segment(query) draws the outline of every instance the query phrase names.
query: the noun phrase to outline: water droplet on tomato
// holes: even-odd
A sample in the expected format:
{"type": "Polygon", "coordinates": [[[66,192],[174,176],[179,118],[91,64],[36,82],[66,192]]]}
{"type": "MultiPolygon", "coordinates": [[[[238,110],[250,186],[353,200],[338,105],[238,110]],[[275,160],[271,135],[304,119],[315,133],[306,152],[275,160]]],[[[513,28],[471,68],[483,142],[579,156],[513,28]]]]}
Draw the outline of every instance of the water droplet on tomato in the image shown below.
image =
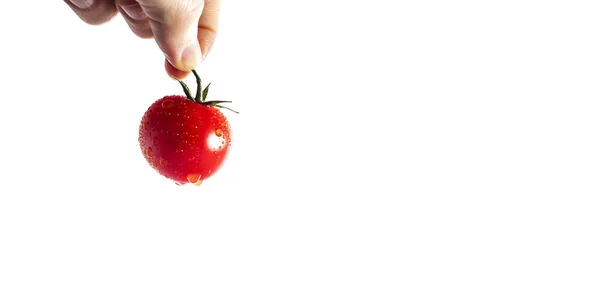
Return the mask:
{"type": "Polygon", "coordinates": [[[187,177],[188,182],[189,182],[195,185],[195,186],[199,186],[202,182],[201,175],[199,174],[189,174],[187,177]]]}
{"type": "Polygon", "coordinates": [[[223,136],[222,135],[222,130],[220,129],[216,129],[215,131],[215,135],[219,137],[223,136]]]}
{"type": "Polygon", "coordinates": [[[164,108],[169,108],[173,106],[174,105],[174,101],[170,100],[166,100],[162,102],[161,106],[164,108]]]}
{"type": "Polygon", "coordinates": [[[156,137],[154,137],[153,140],[153,144],[154,146],[158,146],[159,142],[159,139],[156,137]]]}
{"type": "Polygon", "coordinates": [[[168,165],[168,161],[164,158],[161,157],[159,163],[160,161],[160,165],[164,167],[166,167],[168,165]]]}
{"type": "Polygon", "coordinates": [[[147,152],[148,156],[151,157],[152,157],[153,153],[153,151],[151,147],[148,147],[147,152]]]}

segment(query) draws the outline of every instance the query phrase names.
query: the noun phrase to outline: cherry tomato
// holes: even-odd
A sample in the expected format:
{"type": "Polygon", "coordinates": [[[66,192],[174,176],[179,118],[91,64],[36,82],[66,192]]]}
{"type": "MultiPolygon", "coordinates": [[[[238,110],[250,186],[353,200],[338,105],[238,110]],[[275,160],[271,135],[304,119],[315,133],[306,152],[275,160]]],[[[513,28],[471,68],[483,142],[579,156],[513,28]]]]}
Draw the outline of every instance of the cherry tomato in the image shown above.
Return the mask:
{"type": "Polygon", "coordinates": [[[188,183],[199,185],[218,171],[228,156],[231,143],[231,128],[228,120],[222,112],[223,104],[231,101],[206,101],[209,85],[203,90],[200,78],[194,69],[193,73],[196,78],[198,86],[195,97],[192,96],[184,82],[179,81],[187,96],[177,95],[166,96],[155,101],[147,110],[142,118],[139,129],[139,144],[146,161],[160,174],[180,185],[188,183]]]}

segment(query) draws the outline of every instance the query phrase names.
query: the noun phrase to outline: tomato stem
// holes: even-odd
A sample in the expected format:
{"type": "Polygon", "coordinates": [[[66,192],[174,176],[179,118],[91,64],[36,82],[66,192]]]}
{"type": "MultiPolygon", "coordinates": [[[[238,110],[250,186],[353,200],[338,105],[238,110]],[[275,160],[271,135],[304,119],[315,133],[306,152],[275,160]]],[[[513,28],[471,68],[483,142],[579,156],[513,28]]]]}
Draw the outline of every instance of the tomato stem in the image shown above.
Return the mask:
{"type": "Polygon", "coordinates": [[[220,105],[223,103],[230,103],[233,101],[218,100],[206,101],[206,100],[211,82],[202,90],[202,83],[201,79],[199,75],[195,69],[193,69],[192,72],[196,80],[197,87],[195,96],[193,99],[189,88],[182,80],[178,80],[183,89],[186,96],[189,100],[203,105],[212,106],[219,108],[226,109],[238,114],[239,112],[227,107],[220,105]]]}
{"type": "Polygon", "coordinates": [[[203,104],[208,105],[212,105],[224,103],[232,103],[232,101],[218,100],[213,100],[209,101],[203,102],[203,104]]]}
{"type": "Polygon", "coordinates": [[[203,91],[202,94],[202,102],[204,102],[206,100],[210,85],[212,84],[210,82],[203,91]]]}
{"type": "Polygon", "coordinates": [[[189,88],[183,81],[179,80],[178,81],[182,87],[187,98],[190,100],[194,101],[194,100],[191,95],[189,88]]]}
{"type": "Polygon", "coordinates": [[[197,86],[196,93],[194,100],[197,102],[203,102],[203,99],[201,99],[202,89],[202,84],[201,79],[196,70],[194,69],[191,71],[196,79],[197,86]]]}
{"type": "Polygon", "coordinates": [[[213,104],[212,106],[225,109],[229,110],[237,114],[239,114],[239,112],[227,107],[216,104],[213,104]]]}

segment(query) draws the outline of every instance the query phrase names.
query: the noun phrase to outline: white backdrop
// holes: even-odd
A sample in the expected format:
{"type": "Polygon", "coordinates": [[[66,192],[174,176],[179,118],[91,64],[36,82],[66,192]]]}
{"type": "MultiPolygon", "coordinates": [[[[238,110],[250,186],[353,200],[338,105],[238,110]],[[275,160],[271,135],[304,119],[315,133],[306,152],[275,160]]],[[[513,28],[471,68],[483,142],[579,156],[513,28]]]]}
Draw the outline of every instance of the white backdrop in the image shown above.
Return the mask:
{"type": "Polygon", "coordinates": [[[233,148],[224,168],[200,186],[177,186],[154,172],[144,160],[137,142],[138,123],[147,106],[164,95],[182,93],[178,84],[165,76],[162,55],[153,41],[135,38],[120,17],[103,26],[89,26],[80,21],[62,1],[9,1],[3,5],[0,19],[2,103],[0,122],[0,300],[32,299],[216,299],[599,299],[600,274],[600,183],[600,22],[598,1],[263,1],[223,1],[220,34],[210,56],[198,69],[211,88],[211,99],[229,99],[239,115],[226,112],[233,126],[233,148]]]}

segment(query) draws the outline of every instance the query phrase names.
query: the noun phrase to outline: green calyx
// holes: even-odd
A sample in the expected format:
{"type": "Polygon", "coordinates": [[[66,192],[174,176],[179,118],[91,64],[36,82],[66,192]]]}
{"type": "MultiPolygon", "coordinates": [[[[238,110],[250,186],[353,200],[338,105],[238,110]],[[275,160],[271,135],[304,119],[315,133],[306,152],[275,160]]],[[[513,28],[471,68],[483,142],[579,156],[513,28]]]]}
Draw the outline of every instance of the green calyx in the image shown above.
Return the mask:
{"type": "Polygon", "coordinates": [[[231,101],[218,100],[206,101],[210,85],[210,82],[203,90],[202,83],[200,77],[195,69],[191,71],[196,79],[197,88],[196,92],[195,97],[193,97],[188,86],[181,80],[177,79],[183,89],[186,96],[189,100],[199,104],[205,105],[212,106],[229,110],[235,113],[240,113],[236,111],[227,107],[220,105],[226,103],[231,103],[231,101]]]}

